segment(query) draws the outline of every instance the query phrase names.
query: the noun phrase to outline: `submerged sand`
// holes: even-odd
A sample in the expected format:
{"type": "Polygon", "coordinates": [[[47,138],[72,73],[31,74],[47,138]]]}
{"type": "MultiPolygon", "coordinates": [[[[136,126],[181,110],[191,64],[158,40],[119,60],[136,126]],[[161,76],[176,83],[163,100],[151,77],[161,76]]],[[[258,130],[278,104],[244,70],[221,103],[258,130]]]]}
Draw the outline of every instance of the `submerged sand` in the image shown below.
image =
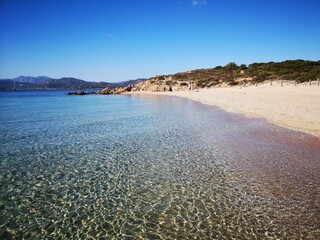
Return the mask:
{"type": "Polygon", "coordinates": [[[311,86],[304,84],[296,85],[290,84],[281,86],[279,85],[262,84],[258,86],[221,88],[205,89],[200,89],[193,91],[156,92],[133,92],[139,94],[147,94],[166,95],[186,98],[208,104],[220,107],[228,111],[243,113],[250,116],[267,118],[270,122],[280,126],[312,134],[320,138],[320,87],[314,84],[311,86]]]}

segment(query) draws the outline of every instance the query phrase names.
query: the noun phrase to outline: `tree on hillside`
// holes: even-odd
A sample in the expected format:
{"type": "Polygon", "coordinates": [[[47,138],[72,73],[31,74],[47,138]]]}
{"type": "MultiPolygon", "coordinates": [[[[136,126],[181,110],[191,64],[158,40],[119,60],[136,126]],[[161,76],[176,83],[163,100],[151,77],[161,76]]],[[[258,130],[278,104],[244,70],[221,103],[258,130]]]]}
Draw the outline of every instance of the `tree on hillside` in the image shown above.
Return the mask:
{"type": "Polygon", "coordinates": [[[236,63],[232,62],[229,63],[223,67],[227,70],[237,70],[238,66],[236,63]]]}
{"type": "Polygon", "coordinates": [[[247,65],[246,64],[242,64],[238,67],[242,70],[243,70],[247,69],[247,65]]]}

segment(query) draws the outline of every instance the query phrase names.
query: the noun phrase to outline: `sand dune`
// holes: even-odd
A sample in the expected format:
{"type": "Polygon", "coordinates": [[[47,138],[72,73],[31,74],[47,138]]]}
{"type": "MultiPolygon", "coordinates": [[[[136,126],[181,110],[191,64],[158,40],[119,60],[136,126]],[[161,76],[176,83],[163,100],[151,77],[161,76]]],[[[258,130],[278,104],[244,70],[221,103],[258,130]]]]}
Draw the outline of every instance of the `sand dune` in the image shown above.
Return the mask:
{"type": "Polygon", "coordinates": [[[187,91],[165,92],[156,93],[152,92],[138,92],[138,94],[153,94],[174,96],[181,97],[220,107],[228,111],[243,113],[250,116],[267,118],[271,122],[280,126],[309,133],[314,135],[320,138],[320,87],[315,84],[311,86],[306,84],[302,84],[295,86],[292,84],[287,84],[282,86],[278,85],[263,84],[258,86],[240,87],[205,89],[201,89],[191,92],[187,91]]]}

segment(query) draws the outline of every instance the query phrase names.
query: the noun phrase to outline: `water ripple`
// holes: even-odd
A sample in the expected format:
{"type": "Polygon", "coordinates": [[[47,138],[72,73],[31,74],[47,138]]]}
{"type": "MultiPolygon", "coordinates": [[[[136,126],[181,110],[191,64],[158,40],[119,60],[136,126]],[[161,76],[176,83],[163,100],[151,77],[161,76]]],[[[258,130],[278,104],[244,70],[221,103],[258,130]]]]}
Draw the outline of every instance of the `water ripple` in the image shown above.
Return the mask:
{"type": "MultiPolygon", "coordinates": [[[[44,128],[40,125],[34,130],[31,124],[10,132],[2,128],[5,141],[1,141],[1,162],[0,189],[1,203],[0,236],[4,239],[24,238],[29,239],[68,239],[72,238],[91,239],[276,239],[316,239],[320,237],[319,170],[319,143],[312,137],[273,126],[260,119],[253,120],[187,101],[188,111],[184,109],[187,100],[136,98],[119,99],[122,104],[133,104],[139,111],[126,108],[126,113],[120,113],[113,118],[109,115],[104,119],[101,111],[95,112],[96,120],[90,115],[84,115],[75,122],[60,122],[63,118],[44,128]]],[[[99,101],[87,107],[101,107],[99,101]]]]}

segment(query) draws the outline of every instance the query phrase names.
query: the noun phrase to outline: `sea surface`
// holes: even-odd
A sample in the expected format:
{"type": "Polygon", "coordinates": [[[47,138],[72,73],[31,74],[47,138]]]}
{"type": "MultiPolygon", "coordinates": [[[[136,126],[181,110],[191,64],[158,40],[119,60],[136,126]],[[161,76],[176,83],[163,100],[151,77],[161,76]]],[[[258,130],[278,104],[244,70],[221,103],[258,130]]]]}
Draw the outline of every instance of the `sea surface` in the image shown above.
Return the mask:
{"type": "Polygon", "coordinates": [[[0,93],[0,239],[223,239],[320,239],[320,140],[308,134],[293,131],[270,124],[265,119],[251,118],[180,98],[152,96],[110,95],[67,96],[65,91],[17,91],[0,93]]]}

